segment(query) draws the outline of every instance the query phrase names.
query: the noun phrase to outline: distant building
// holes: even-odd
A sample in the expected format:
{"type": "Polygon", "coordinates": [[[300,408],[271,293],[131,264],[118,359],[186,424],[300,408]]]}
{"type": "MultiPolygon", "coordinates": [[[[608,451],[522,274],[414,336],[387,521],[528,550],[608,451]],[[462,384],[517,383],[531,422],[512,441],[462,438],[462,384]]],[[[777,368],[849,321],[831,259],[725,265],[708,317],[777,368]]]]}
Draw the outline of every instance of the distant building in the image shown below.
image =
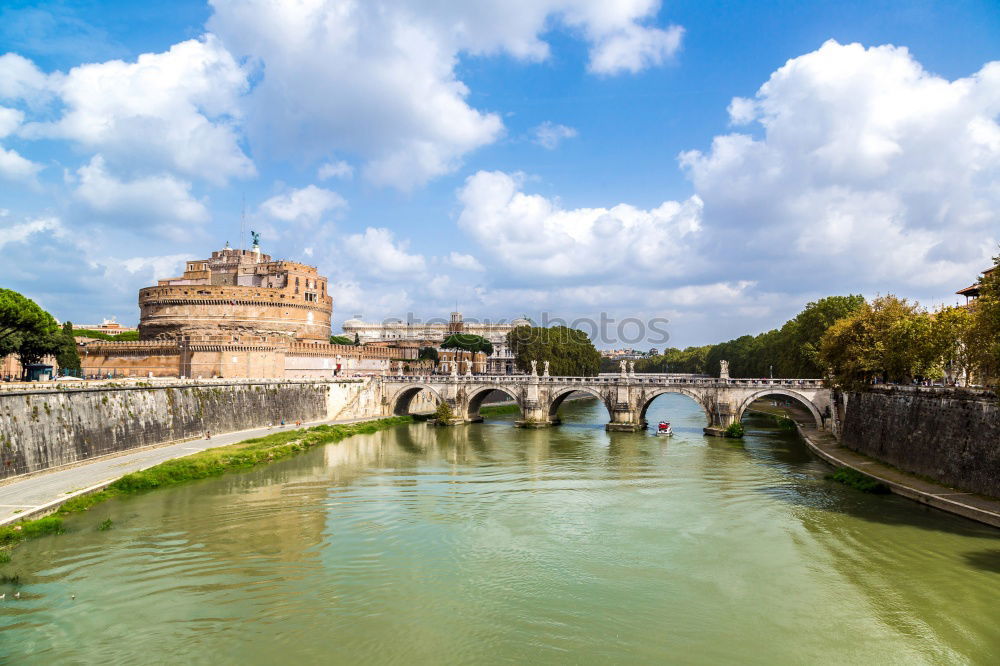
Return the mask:
{"type": "Polygon", "coordinates": [[[92,330],[110,335],[115,335],[126,332],[133,332],[139,329],[136,327],[123,326],[113,318],[109,319],[104,319],[101,324],[74,324],[73,329],[92,330]]]}
{"type": "Polygon", "coordinates": [[[513,354],[507,345],[507,334],[517,326],[532,326],[528,319],[518,318],[508,322],[488,322],[465,321],[461,312],[452,312],[448,321],[430,321],[426,323],[397,321],[365,322],[358,319],[349,319],[343,323],[344,335],[353,339],[356,335],[362,344],[393,344],[416,347],[439,347],[451,334],[462,333],[480,336],[490,341],[494,348],[494,353],[487,358],[485,372],[492,374],[513,374],[515,370],[513,354]]]}
{"type": "MultiPolygon", "coordinates": [[[[980,285],[977,283],[956,292],[959,295],[965,296],[967,305],[980,297],[980,285]]],[[[983,271],[984,276],[992,273],[997,268],[995,267],[983,271]]]]}

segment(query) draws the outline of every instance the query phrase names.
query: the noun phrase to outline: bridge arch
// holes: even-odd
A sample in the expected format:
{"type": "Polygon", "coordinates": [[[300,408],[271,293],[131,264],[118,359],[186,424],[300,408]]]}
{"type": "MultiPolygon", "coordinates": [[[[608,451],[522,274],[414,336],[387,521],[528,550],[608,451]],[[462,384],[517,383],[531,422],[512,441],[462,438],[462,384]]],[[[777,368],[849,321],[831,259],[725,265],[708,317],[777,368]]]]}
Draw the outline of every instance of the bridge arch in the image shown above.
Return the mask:
{"type": "Polygon", "coordinates": [[[639,411],[639,423],[645,423],[648,409],[654,400],[659,397],[666,394],[677,394],[684,395],[692,399],[703,411],[705,415],[707,424],[711,426],[713,422],[711,412],[702,399],[698,394],[690,390],[678,387],[664,387],[664,388],[648,392],[643,396],[641,407],[639,411]]]}
{"type": "Polygon", "coordinates": [[[400,416],[409,414],[410,406],[414,397],[423,390],[426,390],[433,394],[437,402],[442,402],[443,398],[437,390],[430,386],[425,384],[409,384],[398,389],[389,401],[394,415],[400,416]]]}
{"type": "Polygon", "coordinates": [[[512,390],[502,385],[482,385],[471,388],[466,394],[467,410],[466,418],[472,421],[481,421],[480,409],[486,397],[493,391],[497,391],[507,394],[516,404],[523,414],[523,406],[520,397],[512,390]]]}
{"type": "Polygon", "coordinates": [[[558,415],[558,410],[569,396],[575,392],[586,393],[599,400],[606,408],[610,418],[612,411],[608,404],[606,397],[601,394],[598,390],[586,387],[568,387],[557,391],[551,396],[548,411],[549,421],[556,422],[559,420],[558,415]]]}
{"type": "Polygon", "coordinates": [[[819,430],[823,428],[823,418],[817,406],[808,398],[802,394],[791,390],[779,388],[765,388],[758,391],[751,393],[742,403],[736,415],[736,420],[741,421],[745,412],[754,401],[760,398],[772,395],[778,395],[794,399],[797,402],[808,409],[815,421],[816,426],[819,430]]]}

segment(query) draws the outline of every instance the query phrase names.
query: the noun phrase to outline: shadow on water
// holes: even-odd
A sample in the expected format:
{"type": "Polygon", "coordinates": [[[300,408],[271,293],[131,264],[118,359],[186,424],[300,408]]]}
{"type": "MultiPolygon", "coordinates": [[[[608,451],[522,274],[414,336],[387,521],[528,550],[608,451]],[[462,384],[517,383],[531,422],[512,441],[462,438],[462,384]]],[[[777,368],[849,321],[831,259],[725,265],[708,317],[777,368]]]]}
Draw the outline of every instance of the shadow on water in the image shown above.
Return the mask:
{"type": "Polygon", "coordinates": [[[873,523],[914,527],[964,536],[1000,539],[1000,530],[932,507],[922,505],[897,495],[876,495],[859,491],[825,478],[834,469],[814,456],[799,435],[775,428],[767,428],[767,418],[754,415],[745,420],[754,430],[748,429],[746,452],[757,462],[779,470],[789,479],[790,483],[759,488],[758,492],[792,505],[846,515],[873,523]]]}
{"type": "Polygon", "coordinates": [[[988,572],[1000,574],[1000,549],[989,549],[985,550],[970,552],[962,554],[967,564],[975,568],[988,572]]]}

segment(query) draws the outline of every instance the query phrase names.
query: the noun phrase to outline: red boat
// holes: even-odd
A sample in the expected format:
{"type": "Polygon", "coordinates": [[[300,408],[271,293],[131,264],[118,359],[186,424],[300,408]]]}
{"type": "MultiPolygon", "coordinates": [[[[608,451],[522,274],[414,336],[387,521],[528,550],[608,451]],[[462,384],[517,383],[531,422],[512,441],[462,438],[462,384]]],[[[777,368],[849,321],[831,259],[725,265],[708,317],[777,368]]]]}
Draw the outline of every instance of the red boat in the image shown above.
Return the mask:
{"type": "Polygon", "coordinates": [[[659,435],[671,436],[673,434],[670,422],[661,421],[658,425],[657,432],[656,434],[659,435]]]}

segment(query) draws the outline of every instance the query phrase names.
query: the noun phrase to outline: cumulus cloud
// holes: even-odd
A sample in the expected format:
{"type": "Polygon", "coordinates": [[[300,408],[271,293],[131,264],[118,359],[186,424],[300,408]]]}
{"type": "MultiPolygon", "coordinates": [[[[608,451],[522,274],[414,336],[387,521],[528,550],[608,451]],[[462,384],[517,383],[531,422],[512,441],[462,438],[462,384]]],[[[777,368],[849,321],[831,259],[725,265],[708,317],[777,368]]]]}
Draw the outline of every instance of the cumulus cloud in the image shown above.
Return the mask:
{"type": "Polygon", "coordinates": [[[485,0],[467,3],[390,0],[367,2],[336,0],[305,2],[215,0],[209,26],[237,57],[247,57],[260,68],[260,80],[249,95],[250,130],[255,143],[276,154],[318,156],[335,150],[362,156],[361,172],[369,181],[406,190],[457,168],[465,154],[497,140],[504,130],[499,115],[473,108],[467,101],[469,90],[454,72],[460,55],[506,53],[529,61],[548,57],[548,45],[539,37],[559,23],[591,44],[591,70],[605,75],[659,64],[678,47],[680,28],[661,29],[648,25],[659,9],[658,0],[635,0],[625,3],[608,3],[603,0],[485,0]]]}
{"type": "Polygon", "coordinates": [[[208,34],[201,39],[182,42],[161,53],[146,53],[131,62],[116,60],[79,66],[66,73],[42,74],[34,64],[19,56],[8,54],[0,64],[0,97],[39,104],[39,100],[58,98],[60,115],[55,121],[39,120],[26,123],[19,132],[22,137],[65,139],[100,152],[118,168],[138,166],[173,170],[221,185],[230,178],[254,175],[255,167],[239,146],[238,120],[242,112],[240,98],[248,86],[245,72],[216,38],[208,34]]]}
{"type": "MultiPolygon", "coordinates": [[[[10,244],[24,242],[31,236],[48,232],[53,235],[62,236],[65,232],[60,220],[53,217],[46,217],[0,226],[0,251],[10,244]]],[[[3,215],[4,219],[9,215],[3,215]]]]}
{"type": "Polygon", "coordinates": [[[763,137],[734,133],[715,137],[710,150],[684,152],[679,158],[705,203],[705,221],[720,245],[737,232],[744,249],[739,255],[743,270],[770,278],[772,284],[793,275],[801,285],[819,282],[871,289],[964,284],[985,265],[996,246],[1000,214],[1000,124],[1000,62],[989,63],[971,77],[950,81],[925,71],[905,48],[892,46],[866,47],[829,41],[816,51],[793,59],[773,73],[752,100],[735,98],[729,108],[732,124],[760,127],[763,137]]]}
{"type": "Polygon", "coordinates": [[[110,220],[118,220],[133,229],[142,229],[146,224],[164,234],[181,238],[188,232],[184,229],[175,227],[172,223],[179,222],[189,230],[191,223],[204,223],[210,218],[209,212],[203,203],[191,195],[191,184],[166,174],[144,177],[128,181],[120,180],[108,172],[103,156],[98,155],[77,171],[79,182],[74,196],[93,211],[103,214],[110,220]]]}
{"type": "Polygon", "coordinates": [[[389,229],[368,227],[363,234],[348,235],[344,240],[344,247],[356,262],[359,269],[375,277],[397,279],[406,279],[418,276],[426,271],[426,260],[422,255],[408,253],[408,241],[396,241],[394,234],[389,229]]]}
{"type": "Polygon", "coordinates": [[[266,200],[261,206],[262,212],[275,219],[287,222],[300,222],[308,224],[318,222],[323,215],[329,211],[343,208],[347,206],[347,202],[338,194],[330,190],[310,185],[304,188],[293,190],[285,194],[277,195],[266,200]]]}
{"type": "Polygon", "coordinates": [[[667,201],[654,209],[646,210],[626,204],[597,208],[562,209],[555,200],[522,192],[521,178],[502,172],[481,171],[468,178],[458,195],[462,208],[458,222],[482,247],[509,268],[530,279],[593,278],[622,278],[640,273],[647,279],[679,275],[690,268],[690,248],[699,235],[702,203],[696,196],[683,202],[667,201]]]}
{"type": "MultiPolygon", "coordinates": [[[[35,176],[42,166],[25,158],[15,151],[6,149],[0,146],[0,178],[24,181],[33,181],[35,176]]],[[[24,116],[23,112],[13,108],[0,107],[0,138],[5,138],[14,132],[22,123],[24,116]]]]}
{"type": "Polygon", "coordinates": [[[447,264],[460,270],[481,272],[486,268],[473,256],[469,254],[459,253],[452,250],[446,259],[447,264]]]}
{"type": "Polygon", "coordinates": [[[554,150],[562,140],[575,137],[579,134],[576,129],[561,124],[557,124],[547,121],[535,127],[532,131],[534,137],[533,142],[549,150],[554,150]]]}
{"type": "Polygon", "coordinates": [[[332,178],[349,179],[353,177],[354,171],[353,167],[345,161],[338,161],[336,162],[328,162],[321,165],[317,172],[317,178],[321,180],[326,180],[332,178]]]}

